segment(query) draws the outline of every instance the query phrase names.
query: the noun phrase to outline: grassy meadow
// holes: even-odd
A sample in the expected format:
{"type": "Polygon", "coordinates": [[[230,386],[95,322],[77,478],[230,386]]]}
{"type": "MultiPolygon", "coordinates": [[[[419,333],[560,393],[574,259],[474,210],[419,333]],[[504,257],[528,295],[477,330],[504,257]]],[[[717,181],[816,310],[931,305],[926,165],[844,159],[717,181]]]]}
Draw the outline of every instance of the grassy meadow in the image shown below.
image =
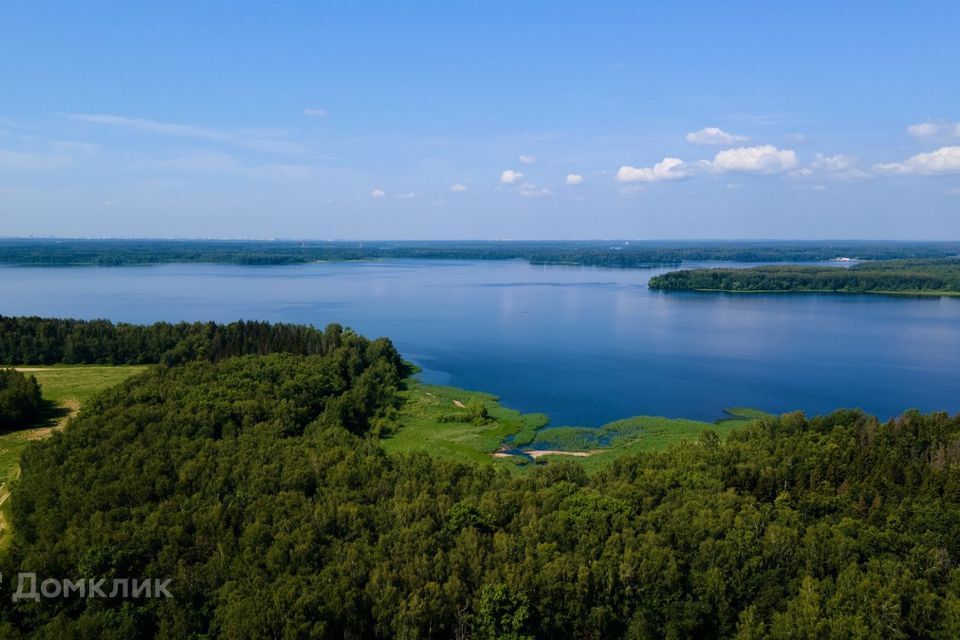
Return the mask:
{"type": "MultiPolygon", "coordinates": [[[[459,461],[469,460],[488,464],[497,460],[491,457],[501,446],[504,439],[511,436],[518,445],[528,443],[534,439],[536,431],[547,424],[547,416],[540,414],[524,414],[500,405],[496,396],[449,387],[424,384],[408,378],[406,390],[402,391],[404,399],[395,432],[382,441],[382,446],[390,453],[425,451],[438,457],[459,461]],[[492,421],[484,425],[478,425],[472,422],[443,421],[460,413],[466,413],[465,407],[482,401],[492,421]]],[[[503,460],[502,464],[511,466],[515,463],[503,460]]]]}
{"type": "Polygon", "coordinates": [[[738,408],[726,410],[726,417],[714,423],[650,416],[639,416],[618,420],[596,428],[563,426],[547,427],[548,417],[543,414],[524,414],[500,405],[496,396],[449,387],[429,385],[410,379],[403,393],[405,399],[393,433],[382,441],[384,448],[393,453],[423,451],[439,457],[461,462],[466,460],[512,468],[522,467],[530,461],[529,455],[539,461],[554,459],[576,460],[590,470],[604,467],[620,454],[663,449],[678,442],[697,438],[707,428],[724,438],[733,428],[770,415],[756,409],[738,408]],[[468,420],[468,407],[484,403],[490,422],[481,425],[468,420]],[[524,451],[528,455],[493,456],[504,448],[504,440],[509,438],[509,447],[524,451]],[[460,413],[462,421],[454,419],[460,413]]]}

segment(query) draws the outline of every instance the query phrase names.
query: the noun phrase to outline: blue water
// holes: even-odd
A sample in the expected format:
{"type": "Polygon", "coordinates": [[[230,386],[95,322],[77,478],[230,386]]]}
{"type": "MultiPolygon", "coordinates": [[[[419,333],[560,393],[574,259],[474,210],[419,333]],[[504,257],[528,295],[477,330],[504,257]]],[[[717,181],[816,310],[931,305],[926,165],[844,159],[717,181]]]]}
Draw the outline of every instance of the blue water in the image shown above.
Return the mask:
{"type": "Polygon", "coordinates": [[[257,319],[323,325],[337,321],[366,335],[391,337],[405,357],[419,364],[427,381],[489,391],[516,409],[549,413],[553,424],[597,425],[629,415],[646,414],[713,420],[727,407],[746,406],[777,412],[801,409],[815,415],[841,407],[859,407],[887,419],[907,409],[960,411],[960,299],[803,294],[731,295],[656,292],[646,289],[649,277],[668,269],[619,270],[581,267],[532,266],[522,262],[391,261],[284,266],[184,265],[96,268],[0,267],[0,314],[112,319],[133,322],[257,319]]]}

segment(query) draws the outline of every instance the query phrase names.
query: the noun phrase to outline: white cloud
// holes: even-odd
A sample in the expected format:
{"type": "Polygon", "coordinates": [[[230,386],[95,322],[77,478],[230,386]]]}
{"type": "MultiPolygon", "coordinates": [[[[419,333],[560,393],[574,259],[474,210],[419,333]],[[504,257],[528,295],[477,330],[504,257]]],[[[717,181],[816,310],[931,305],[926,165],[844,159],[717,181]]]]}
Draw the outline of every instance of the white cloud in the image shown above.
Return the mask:
{"type": "Polygon", "coordinates": [[[313,108],[306,108],[303,111],[304,115],[309,117],[320,118],[324,118],[329,115],[328,111],[323,109],[313,108]]]}
{"type": "Polygon", "coordinates": [[[728,183],[725,185],[727,190],[737,190],[741,188],[742,188],[743,184],[741,183],[728,183]]]}
{"type": "Polygon", "coordinates": [[[537,157],[530,155],[520,155],[518,159],[520,163],[525,164],[535,164],[537,161],[537,157]]]}
{"type": "Polygon", "coordinates": [[[864,179],[870,177],[868,173],[859,168],[857,158],[852,156],[842,154],[838,154],[831,156],[826,156],[818,153],[814,162],[814,168],[821,168],[829,175],[837,179],[846,180],[864,179]]]}
{"type": "Polygon", "coordinates": [[[688,176],[687,164],[680,159],[668,157],[656,164],[652,168],[646,167],[638,168],[630,166],[621,166],[617,173],[617,180],[624,183],[635,182],[651,182],[682,178],[688,176]]]}
{"type": "Polygon", "coordinates": [[[806,142],[806,135],[799,133],[791,133],[784,136],[785,140],[793,144],[802,144],[806,142]]]}
{"type": "Polygon", "coordinates": [[[726,132],[716,127],[708,127],[698,131],[692,132],[686,134],[686,141],[692,143],[702,145],[728,145],[746,141],[747,137],[726,132]]]}
{"type": "Polygon", "coordinates": [[[214,141],[262,152],[280,154],[299,154],[305,151],[304,146],[277,136],[277,132],[263,131],[234,132],[185,124],[163,122],[139,118],[133,118],[108,114],[65,114],[69,119],[86,123],[116,127],[153,134],[214,141]]]}
{"type": "Polygon", "coordinates": [[[839,180],[856,180],[869,178],[870,174],[858,167],[858,158],[840,153],[828,157],[819,152],[808,166],[799,168],[789,173],[794,177],[804,177],[819,176],[839,180]]]}
{"type": "Polygon", "coordinates": [[[519,181],[523,177],[522,173],[512,170],[508,169],[503,171],[500,178],[500,182],[504,184],[512,184],[519,181]]]}
{"type": "Polygon", "coordinates": [[[653,182],[683,178],[704,172],[720,173],[733,172],[763,174],[775,174],[795,168],[797,164],[796,153],[791,150],[779,149],[771,145],[734,148],[723,150],[716,154],[713,160],[699,160],[688,162],[670,156],[651,167],[643,167],[621,166],[617,173],[617,180],[622,183],[643,182],[653,182]]]}
{"type": "Polygon", "coordinates": [[[777,173],[795,168],[797,164],[796,154],[793,150],[779,149],[771,145],[734,148],[718,152],[710,164],[713,171],[728,172],[726,171],[766,174],[777,173]]]}
{"type": "Polygon", "coordinates": [[[460,193],[468,191],[467,187],[462,184],[457,183],[450,186],[448,191],[455,193],[460,193]]]}
{"type": "Polygon", "coordinates": [[[947,195],[960,195],[960,187],[956,188],[948,189],[946,192],[947,195]]]}
{"type": "Polygon", "coordinates": [[[937,122],[927,122],[910,125],[906,129],[909,134],[915,137],[921,138],[940,137],[960,137],[960,122],[954,123],[941,121],[937,122]]]}
{"type": "Polygon", "coordinates": [[[945,146],[931,152],[916,154],[903,162],[879,164],[874,166],[875,170],[886,173],[909,175],[932,175],[960,173],[960,146],[945,146]]]}
{"type": "Polygon", "coordinates": [[[518,190],[519,195],[526,197],[539,197],[551,195],[551,190],[544,188],[540,188],[533,184],[526,181],[525,183],[521,184],[518,190]]]}
{"type": "Polygon", "coordinates": [[[646,187],[636,184],[630,184],[620,188],[619,193],[626,195],[631,195],[645,191],[646,187]]]}
{"type": "Polygon", "coordinates": [[[386,192],[383,190],[378,188],[374,188],[371,193],[371,197],[377,199],[383,198],[386,196],[386,192]]]}
{"type": "Polygon", "coordinates": [[[935,135],[939,132],[940,128],[939,124],[927,122],[928,123],[922,123],[909,125],[906,129],[909,134],[916,137],[929,137],[935,135]]]}
{"type": "Polygon", "coordinates": [[[574,186],[581,185],[584,181],[584,177],[579,174],[571,173],[566,176],[565,181],[567,185],[574,186]]]}
{"type": "Polygon", "coordinates": [[[857,166],[857,160],[855,157],[842,154],[837,154],[832,156],[828,156],[818,153],[814,162],[814,166],[826,168],[829,171],[838,172],[849,171],[853,169],[857,166]]]}
{"type": "Polygon", "coordinates": [[[400,199],[413,199],[418,197],[418,194],[412,192],[408,192],[406,193],[402,193],[395,195],[395,198],[400,199]]]}

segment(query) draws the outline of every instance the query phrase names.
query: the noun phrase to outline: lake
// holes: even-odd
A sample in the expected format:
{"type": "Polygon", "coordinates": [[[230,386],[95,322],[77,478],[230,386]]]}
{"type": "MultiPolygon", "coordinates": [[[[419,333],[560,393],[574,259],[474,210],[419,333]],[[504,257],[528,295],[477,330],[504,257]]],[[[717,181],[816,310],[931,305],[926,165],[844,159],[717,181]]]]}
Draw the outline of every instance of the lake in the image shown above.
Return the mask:
{"type": "Polygon", "coordinates": [[[405,357],[423,367],[423,380],[495,393],[511,408],[549,413],[553,425],[596,425],[622,417],[643,414],[713,420],[721,417],[724,408],[747,405],[776,413],[798,409],[817,415],[841,407],[860,407],[885,419],[909,409],[960,411],[960,300],[953,298],[909,298],[866,295],[666,293],[647,290],[647,279],[670,268],[621,270],[584,267],[535,266],[519,261],[399,261],[338,263],[287,266],[183,265],[96,268],[0,267],[0,314],[109,319],[134,322],[256,319],[322,325],[336,321],[371,337],[389,336],[405,357]]]}

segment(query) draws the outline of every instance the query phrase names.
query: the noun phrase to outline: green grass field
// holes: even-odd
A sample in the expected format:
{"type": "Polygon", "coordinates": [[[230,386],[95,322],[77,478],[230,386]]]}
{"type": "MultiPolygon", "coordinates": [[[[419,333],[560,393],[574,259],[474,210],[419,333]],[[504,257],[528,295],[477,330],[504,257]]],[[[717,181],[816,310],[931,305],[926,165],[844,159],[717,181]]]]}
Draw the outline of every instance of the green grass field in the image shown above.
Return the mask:
{"type": "Polygon", "coordinates": [[[589,456],[578,457],[560,454],[540,456],[539,460],[563,459],[576,460],[589,469],[603,468],[620,454],[663,449],[680,441],[695,439],[706,429],[713,429],[722,439],[734,428],[770,415],[754,409],[738,408],[726,410],[726,417],[713,423],[649,416],[637,416],[615,421],[597,428],[575,427],[546,427],[548,419],[544,414],[523,414],[500,405],[496,396],[449,387],[426,385],[411,379],[403,394],[405,398],[394,433],[382,441],[384,448],[391,453],[423,451],[438,457],[458,461],[472,461],[512,468],[523,465],[528,461],[523,455],[497,459],[492,454],[502,448],[505,439],[512,436],[509,444],[520,449],[574,452],[590,452],[589,456]],[[466,406],[477,402],[483,402],[494,421],[482,426],[469,422],[454,422],[449,419],[458,412],[467,413],[466,406]]]}
{"type": "Polygon", "coordinates": [[[145,370],[146,366],[115,366],[59,365],[50,367],[21,367],[24,373],[35,376],[40,384],[43,397],[54,405],[54,410],[46,421],[39,425],[25,425],[23,429],[0,435],[0,547],[3,543],[8,505],[6,498],[9,493],[9,484],[18,477],[20,454],[33,441],[46,438],[97,393],[145,370]]]}
{"type": "Polygon", "coordinates": [[[720,438],[724,438],[735,428],[771,415],[755,409],[730,409],[726,411],[729,417],[711,423],[682,419],[676,419],[653,416],[638,416],[612,422],[595,429],[576,427],[561,427],[545,429],[540,432],[533,445],[552,450],[576,450],[577,446],[601,439],[596,448],[584,447],[579,448],[592,454],[586,457],[573,457],[566,455],[545,455],[538,459],[543,461],[558,460],[576,460],[589,472],[607,467],[620,455],[662,450],[684,441],[697,440],[706,428],[714,431],[720,438]],[[598,432],[595,435],[583,432],[598,432]]]}
{"type": "MultiPolygon", "coordinates": [[[[391,453],[426,451],[438,457],[459,461],[469,460],[486,463],[498,462],[490,455],[499,449],[505,438],[512,436],[519,445],[532,441],[536,431],[548,422],[544,414],[526,414],[501,406],[495,396],[448,387],[423,384],[413,379],[407,379],[407,389],[402,392],[405,401],[400,413],[397,431],[382,441],[383,448],[391,453]],[[468,405],[482,401],[494,422],[481,426],[468,422],[443,422],[442,418],[467,411],[456,404],[468,405]]],[[[514,466],[511,461],[499,460],[505,466],[514,466]]]]}

